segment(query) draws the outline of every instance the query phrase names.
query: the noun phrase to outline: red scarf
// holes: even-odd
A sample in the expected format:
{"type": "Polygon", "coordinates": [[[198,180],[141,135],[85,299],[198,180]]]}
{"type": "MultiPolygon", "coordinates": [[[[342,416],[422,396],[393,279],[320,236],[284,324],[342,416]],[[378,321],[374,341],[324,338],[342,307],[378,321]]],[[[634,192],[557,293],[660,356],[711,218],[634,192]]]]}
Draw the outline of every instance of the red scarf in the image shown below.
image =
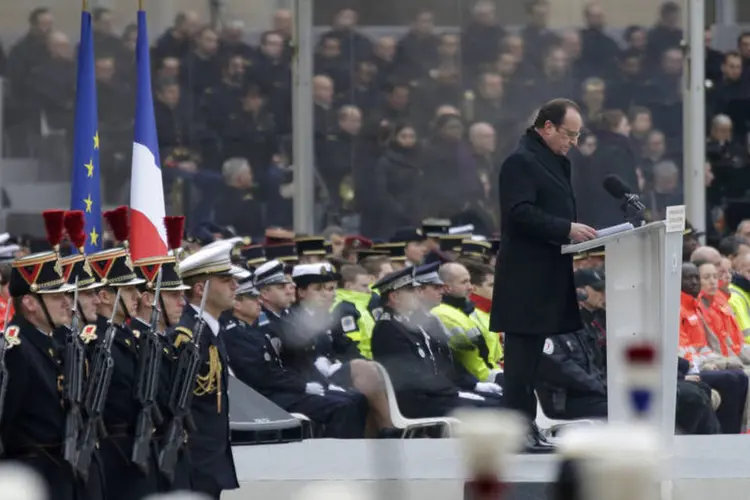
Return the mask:
{"type": "Polygon", "coordinates": [[[469,299],[475,304],[476,308],[486,313],[490,313],[492,305],[492,300],[478,295],[471,292],[469,299]]]}

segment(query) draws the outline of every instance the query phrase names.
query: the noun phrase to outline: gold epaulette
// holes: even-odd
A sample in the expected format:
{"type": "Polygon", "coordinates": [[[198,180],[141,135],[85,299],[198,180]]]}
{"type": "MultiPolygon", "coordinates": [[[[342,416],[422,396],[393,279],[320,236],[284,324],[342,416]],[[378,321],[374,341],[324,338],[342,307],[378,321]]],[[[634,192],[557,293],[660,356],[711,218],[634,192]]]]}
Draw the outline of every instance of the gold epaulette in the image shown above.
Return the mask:
{"type": "Polygon", "coordinates": [[[192,331],[184,326],[179,326],[174,329],[177,333],[174,343],[175,348],[177,348],[183,343],[188,342],[192,340],[192,331]]]}

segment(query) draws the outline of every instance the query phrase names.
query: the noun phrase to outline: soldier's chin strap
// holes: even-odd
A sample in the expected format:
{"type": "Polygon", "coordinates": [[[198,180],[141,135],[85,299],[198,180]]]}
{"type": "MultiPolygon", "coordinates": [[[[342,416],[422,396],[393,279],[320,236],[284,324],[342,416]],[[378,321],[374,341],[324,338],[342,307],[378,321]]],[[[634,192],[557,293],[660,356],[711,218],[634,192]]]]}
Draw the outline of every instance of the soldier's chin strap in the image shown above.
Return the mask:
{"type": "Polygon", "coordinates": [[[163,321],[165,326],[165,330],[171,327],[172,326],[166,313],[166,309],[162,293],[159,297],[159,301],[162,313],[161,316],[162,321],[163,321]]]}
{"type": "Polygon", "coordinates": [[[48,333],[52,336],[56,327],[48,310],[46,303],[43,299],[43,294],[38,294],[38,292],[35,296],[40,304],[45,317],[50,327],[50,332],[48,333]]]}
{"type": "Polygon", "coordinates": [[[85,315],[83,311],[82,304],[78,300],[77,306],[78,314],[80,315],[81,323],[85,325],[90,323],[88,319],[85,315]]]}
{"type": "MultiPolygon", "coordinates": [[[[128,311],[128,309],[125,302],[123,296],[122,298],[122,294],[120,294],[119,299],[119,306],[120,306],[122,310],[124,315],[124,319],[123,323],[127,323],[128,320],[132,319],[128,311]]],[[[114,306],[117,307],[117,305],[114,306]]]]}

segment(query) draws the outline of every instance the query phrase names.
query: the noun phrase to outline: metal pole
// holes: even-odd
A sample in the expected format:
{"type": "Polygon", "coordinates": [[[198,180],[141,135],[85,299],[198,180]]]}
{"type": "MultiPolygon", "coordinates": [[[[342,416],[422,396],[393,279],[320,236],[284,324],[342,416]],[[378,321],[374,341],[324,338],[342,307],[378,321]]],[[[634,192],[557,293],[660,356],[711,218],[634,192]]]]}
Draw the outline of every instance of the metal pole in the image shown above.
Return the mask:
{"type": "Polygon", "coordinates": [[[732,25],[737,23],[737,0],[716,0],[716,24],[725,25],[732,25]]]}
{"type": "Polygon", "coordinates": [[[686,10],[687,24],[685,24],[687,47],[687,62],[685,72],[685,92],[683,96],[683,148],[685,153],[684,166],[684,189],[687,217],[697,230],[706,231],[706,207],[705,166],[706,157],[705,144],[705,56],[704,35],[705,23],[704,0],[686,0],[686,10]]]}
{"type": "Polygon", "coordinates": [[[2,190],[6,188],[4,172],[6,167],[5,163],[4,150],[6,135],[6,131],[3,126],[4,122],[4,103],[6,80],[0,77],[0,230],[5,231],[7,230],[7,223],[8,211],[4,205],[4,198],[2,190]]]}
{"type": "Polygon", "coordinates": [[[295,22],[293,77],[293,154],[294,176],[294,229],[296,233],[314,233],[314,136],[312,88],[313,68],[313,0],[293,0],[293,15],[295,22]]]}

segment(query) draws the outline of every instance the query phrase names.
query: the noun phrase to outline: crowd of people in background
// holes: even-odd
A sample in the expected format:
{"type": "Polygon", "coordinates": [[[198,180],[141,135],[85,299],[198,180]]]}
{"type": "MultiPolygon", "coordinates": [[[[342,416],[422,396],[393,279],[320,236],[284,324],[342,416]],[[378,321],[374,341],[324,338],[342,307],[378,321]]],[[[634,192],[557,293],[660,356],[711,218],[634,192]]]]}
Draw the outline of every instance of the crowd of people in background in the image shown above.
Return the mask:
{"type": "MultiPolygon", "coordinates": [[[[600,228],[620,219],[619,207],[601,190],[601,179],[614,172],[639,192],[654,218],[662,217],[665,206],[682,202],[682,34],[679,4],[669,1],[661,4],[653,27],[628,26],[619,39],[610,35],[604,10],[596,1],[585,5],[582,29],[550,30],[548,0],[526,1],[527,23],[517,29],[506,26],[493,1],[477,0],[467,25],[438,30],[430,10],[417,12],[403,37],[371,37],[353,9],[341,9],[315,42],[313,93],[317,227],[333,224],[373,237],[385,237],[393,227],[415,224],[428,215],[474,223],[486,235],[498,229],[497,178],[500,162],[513,148],[537,106],[553,97],[570,97],[582,105],[586,128],[573,155],[573,175],[581,221],[600,228]]],[[[154,41],[152,52],[154,94],[159,141],[170,211],[189,214],[193,228],[205,220],[233,226],[242,234],[261,235],[266,226],[291,226],[293,186],[291,141],[292,55],[293,20],[290,11],[280,9],[256,45],[249,44],[243,21],[230,20],[217,32],[194,12],[179,13],[171,27],[154,41]]],[[[11,46],[2,68],[8,80],[5,123],[9,155],[33,155],[33,138],[53,131],[72,135],[75,89],[74,41],[55,29],[53,12],[39,7],[29,15],[29,32],[11,46]]],[[[706,184],[709,208],[707,228],[717,237],[740,220],[724,221],[728,205],[746,198],[748,162],[747,120],[750,85],[750,33],[739,36],[736,51],[721,53],[711,48],[711,31],[706,31],[707,126],[706,184]]],[[[116,33],[112,12],[102,7],[93,11],[105,200],[115,204],[127,196],[133,116],[135,25],[116,33]]]]}

